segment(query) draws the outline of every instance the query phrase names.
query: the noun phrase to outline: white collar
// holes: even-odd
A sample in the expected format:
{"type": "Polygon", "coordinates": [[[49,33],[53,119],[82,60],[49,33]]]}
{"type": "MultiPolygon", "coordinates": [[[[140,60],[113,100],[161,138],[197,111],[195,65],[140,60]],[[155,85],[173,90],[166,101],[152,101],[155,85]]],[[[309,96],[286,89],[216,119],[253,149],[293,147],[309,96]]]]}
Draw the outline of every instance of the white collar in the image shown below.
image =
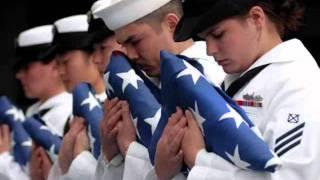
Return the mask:
{"type": "Polygon", "coordinates": [[[69,92],[64,91],[50,98],[44,102],[42,103],[38,102],[39,106],[38,111],[40,111],[44,109],[49,109],[62,103],[64,103],[64,102],[66,98],[70,98],[71,94],[67,93],[69,92]]]}
{"type": "Polygon", "coordinates": [[[296,39],[292,39],[281,43],[276,46],[262,56],[253,64],[250,67],[246,72],[256,67],[267,64],[276,63],[280,63],[289,62],[301,59],[300,57],[304,55],[307,51],[306,49],[300,40],[296,39]]]}
{"type": "Polygon", "coordinates": [[[95,94],[95,98],[101,103],[105,103],[103,102],[107,99],[107,95],[106,92],[103,92],[99,94],[95,94]]]}
{"type": "Polygon", "coordinates": [[[186,56],[190,58],[197,59],[202,59],[200,58],[207,59],[208,59],[208,56],[205,54],[207,54],[206,49],[207,49],[206,47],[206,43],[203,41],[198,41],[194,42],[192,46],[189,47],[182,52],[180,54],[184,56],[186,56]]]}
{"type": "Polygon", "coordinates": [[[302,57],[307,53],[309,53],[300,40],[296,39],[292,39],[281,43],[276,46],[262,56],[254,63],[244,72],[240,74],[227,74],[225,78],[225,88],[229,87],[232,82],[237,79],[250,70],[256,67],[264,65],[274,63],[272,64],[279,63],[284,63],[304,59],[300,57],[302,57]]]}

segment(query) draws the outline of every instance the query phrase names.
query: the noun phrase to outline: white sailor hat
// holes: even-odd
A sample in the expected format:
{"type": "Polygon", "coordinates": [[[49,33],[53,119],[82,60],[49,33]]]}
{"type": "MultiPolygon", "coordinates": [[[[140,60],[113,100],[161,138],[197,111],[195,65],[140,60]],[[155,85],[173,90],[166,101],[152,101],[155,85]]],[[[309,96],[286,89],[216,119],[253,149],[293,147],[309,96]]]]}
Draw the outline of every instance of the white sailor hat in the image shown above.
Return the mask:
{"type": "Polygon", "coordinates": [[[108,27],[112,30],[116,30],[133,22],[142,18],[158,9],[166,4],[172,0],[110,0],[103,3],[92,13],[95,15],[103,19],[103,20],[108,27]]]}
{"type": "Polygon", "coordinates": [[[113,35],[115,33],[109,29],[105,24],[102,19],[92,13],[93,12],[97,10],[102,5],[106,3],[111,0],[98,0],[92,5],[91,10],[87,13],[88,17],[89,29],[89,33],[93,34],[93,43],[98,43],[102,41],[104,39],[113,35]]]}
{"type": "Polygon", "coordinates": [[[43,25],[26,30],[20,33],[16,41],[16,46],[15,48],[16,52],[16,56],[18,57],[17,61],[15,65],[16,70],[18,70],[24,67],[30,63],[37,61],[44,61],[49,62],[53,60],[54,54],[54,47],[52,46],[53,38],[53,25],[43,25]]]}
{"type": "Polygon", "coordinates": [[[67,17],[60,19],[55,22],[54,23],[54,31],[55,31],[53,43],[56,47],[58,53],[62,53],[67,51],[79,49],[89,49],[91,48],[92,36],[88,31],[89,24],[88,23],[88,19],[87,15],[75,15],[73,16],[67,17]]]}

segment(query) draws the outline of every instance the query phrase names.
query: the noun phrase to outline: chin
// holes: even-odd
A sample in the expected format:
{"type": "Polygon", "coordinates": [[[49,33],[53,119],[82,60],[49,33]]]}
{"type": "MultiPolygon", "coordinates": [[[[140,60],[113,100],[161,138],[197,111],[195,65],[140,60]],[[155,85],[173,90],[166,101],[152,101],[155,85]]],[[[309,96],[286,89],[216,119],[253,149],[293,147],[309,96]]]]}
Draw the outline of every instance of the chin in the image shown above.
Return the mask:
{"type": "Polygon", "coordinates": [[[160,72],[149,70],[151,71],[145,71],[146,74],[151,77],[159,77],[160,76],[160,72]]]}
{"type": "Polygon", "coordinates": [[[235,70],[229,67],[229,68],[227,67],[223,67],[224,72],[228,74],[235,74],[239,72],[235,70]]]}
{"type": "Polygon", "coordinates": [[[71,84],[67,84],[66,87],[66,88],[69,93],[73,93],[72,92],[75,86],[71,84]]]}
{"type": "Polygon", "coordinates": [[[34,94],[30,92],[25,92],[25,97],[29,99],[34,99],[38,97],[34,94]]]}

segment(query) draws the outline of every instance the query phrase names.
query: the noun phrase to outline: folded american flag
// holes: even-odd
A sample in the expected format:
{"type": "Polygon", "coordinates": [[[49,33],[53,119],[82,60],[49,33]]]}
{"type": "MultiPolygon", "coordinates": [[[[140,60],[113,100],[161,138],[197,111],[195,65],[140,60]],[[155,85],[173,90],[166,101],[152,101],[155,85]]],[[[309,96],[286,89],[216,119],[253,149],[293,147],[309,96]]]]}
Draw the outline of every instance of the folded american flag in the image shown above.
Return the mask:
{"type": "Polygon", "coordinates": [[[154,132],[161,117],[161,106],[155,97],[150,90],[146,85],[142,79],[133,68],[126,57],[122,54],[118,52],[114,52],[112,56],[111,60],[106,70],[104,77],[107,88],[108,97],[111,99],[117,97],[122,100],[125,100],[129,102],[133,122],[137,130],[137,135],[142,144],[147,147],[149,145],[153,132],[154,132]]]}
{"type": "Polygon", "coordinates": [[[59,152],[61,145],[61,137],[56,134],[53,133],[43,122],[43,121],[39,115],[34,115],[34,116],[26,118],[22,123],[22,124],[24,128],[28,133],[36,144],[44,148],[48,153],[52,161],[55,161],[59,152]]]}
{"type": "Polygon", "coordinates": [[[15,161],[19,163],[21,166],[25,166],[29,160],[31,154],[32,142],[32,141],[29,135],[24,128],[21,123],[22,120],[25,120],[25,117],[22,111],[16,108],[10,101],[7,97],[3,96],[1,97],[0,98],[0,124],[7,124],[10,128],[11,133],[12,137],[13,149],[13,153],[15,161]]]}
{"type": "MultiPolygon", "coordinates": [[[[1,96],[0,104],[1,112],[1,116],[4,115],[4,119],[7,120],[3,122],[8,124],[13,131],[13,143],[15,144],[14,149],[14,157],[17,159],[23,159],[24,163],[28,162],[30,155],[26,156],[27,152],[31,153],[32,140],[37,144],[41,146],[46,150],[47,150],[52,160],[55,160],[59,151],[61,143],[61,138],[57,135],[52,132],[43,122],[40,116],[36,115],[26,118],[21,110],[17,109],[7,98],[1,96]],[[3,113],[5,109],[8,109],[3,113]]],[[[16,162],[22,162],[20,160],[16,162]]]]}
{"type": "MultiPolygon", "coordinates": [[[[176,111],[176,106],[180,106],[184,109],[190,109],[193,113],[199,125],[204,137],[206,148],[209,152],[213,152],[237,166],[244,169],[249,169],[274,172],[276,168],[280,163],[279,158],[274,155],[263,140],[258,130],[249,119],[243,110],[233,102],[233,100],[217,87],[212,86],[200,72],[180,57],[171,54],[163,51],[161,54],[161,81],[162,87],[161,91],[163,99],[163,107],[169,115],[176,111]]],[[[153,139],[159,139],[164,127],[167,122],[167,118],[163,118],[160,122],[153,139]]]]}
{"type": "Polygon", "coordinates": [[[100,154],[100,145],[99,124],[103,117],[103,112],[102,107],[98,100],[94,97],[95,92],[91,86],[89,84],[85,83],[80,83],[74,88],[72,93],[73,97],[73,115],[75,116],[82,117],[84,118],[88,128],[88,133],[90,142],[90,146],[92,150],[92,152],[95,158],[98,158],[100,154]]]}

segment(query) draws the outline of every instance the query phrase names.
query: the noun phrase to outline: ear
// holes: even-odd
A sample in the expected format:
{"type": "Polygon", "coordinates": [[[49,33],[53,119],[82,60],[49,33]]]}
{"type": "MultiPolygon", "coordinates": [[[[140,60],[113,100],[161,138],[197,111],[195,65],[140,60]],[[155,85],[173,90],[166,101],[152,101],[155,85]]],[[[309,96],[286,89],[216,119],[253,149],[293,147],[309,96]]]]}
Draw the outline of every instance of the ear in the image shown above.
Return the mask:
{"type": "Polygon", "coordinates": [[[55,59],[51,62],[50,63],[51,73],[52,71],[54,75],[60,76],[60,71],[59,67],[60,69],[59,65],[57,61],[57,59],[55,59]]]}
{"type": "Polygon", "coordinates": [[[178,23],[180,19],[175,13],[169,13],[164,17],[163,21],[162,21],[166,28],[167,27],[169,31],[170,32],[174,33],[174,32],[178,23]]]}
{"type": "Polygon", "coordinates": [[[58,62],[56,58],[49,63],[51,64],[53,69],[55,69],[55,70],[59,68],[58,62]]]}
{"type": "Polygon", "coordinates": [[[266,24],[266,15],[263,9],[259,6],[253,6],[250,10],[248,14],[248,16],[253,22],[255,26],[256,24],[257,29],[260,29],[261,31],[262,27],[266,24]]]}

